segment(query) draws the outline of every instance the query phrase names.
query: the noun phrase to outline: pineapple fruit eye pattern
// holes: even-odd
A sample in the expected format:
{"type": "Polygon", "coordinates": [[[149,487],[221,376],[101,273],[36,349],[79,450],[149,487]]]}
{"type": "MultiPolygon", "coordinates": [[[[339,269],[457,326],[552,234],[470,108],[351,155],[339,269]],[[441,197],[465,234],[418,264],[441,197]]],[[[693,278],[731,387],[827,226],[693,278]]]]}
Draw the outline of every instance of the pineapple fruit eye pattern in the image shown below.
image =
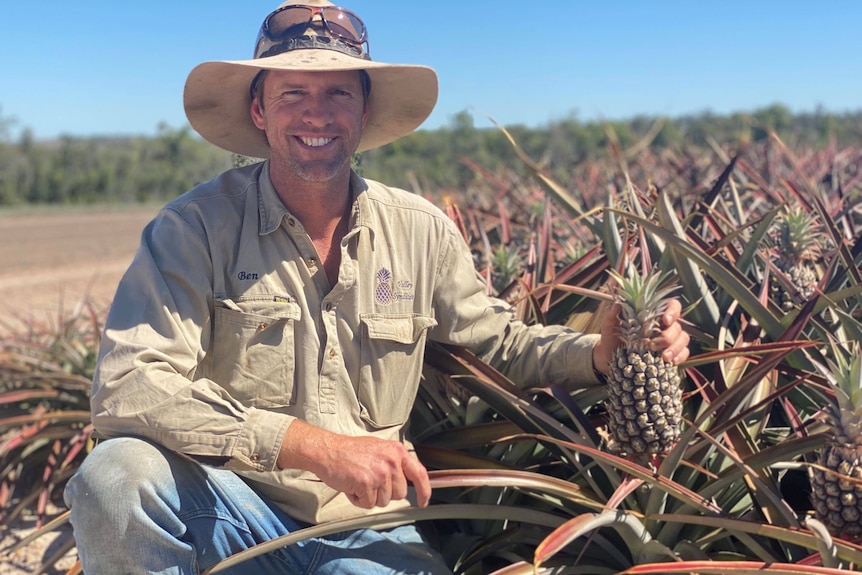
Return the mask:
{"type": "Polygon", "coordinates": [[[630,271],[625,277],[611,272],[618,285],[616,299],[621,308],[619,333],[622,343],[614,352],[608,375],[608,397],[609,429],[611,436],[611,450],[620,455],[643,461],[668,452],[679,439],[682,414],[682,392],[679,371],[673,363],[662,359],[660,352],[652,352],[649,347],[649,339],[660,330],[660,318],[666,309],[669,295],[677,288],[673,285],[660,287],[663,278],[655,270],[644,277],[630,271]]]}

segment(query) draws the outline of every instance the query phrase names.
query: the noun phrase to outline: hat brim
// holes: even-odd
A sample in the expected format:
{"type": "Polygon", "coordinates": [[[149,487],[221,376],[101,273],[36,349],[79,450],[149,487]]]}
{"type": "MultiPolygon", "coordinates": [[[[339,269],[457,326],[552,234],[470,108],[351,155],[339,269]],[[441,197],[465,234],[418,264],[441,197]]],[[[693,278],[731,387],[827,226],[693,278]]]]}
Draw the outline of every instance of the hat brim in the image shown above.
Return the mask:
{"type": "Polygon", "coordinates": [[[251,60],[206,62],[193,69],[187,79],[184,92],[184,104],[186,115],[192,127],[209,142],[234,153],[257,158],[269,158],[270,150],[264,133],[254,125],[250,115],[250,84],[260,70],[330,71],[366,70],[370,77],[372,87],[368,105],[368,119],[360,140],[357,151],[372,149],[394,141],[414,131],[430,114],[436,103],[438,90],[437,77],[433,69],[423,66],[392,64],[358,59],[334,50],[318,49],[300,49],[265,58],[251,60]]]}

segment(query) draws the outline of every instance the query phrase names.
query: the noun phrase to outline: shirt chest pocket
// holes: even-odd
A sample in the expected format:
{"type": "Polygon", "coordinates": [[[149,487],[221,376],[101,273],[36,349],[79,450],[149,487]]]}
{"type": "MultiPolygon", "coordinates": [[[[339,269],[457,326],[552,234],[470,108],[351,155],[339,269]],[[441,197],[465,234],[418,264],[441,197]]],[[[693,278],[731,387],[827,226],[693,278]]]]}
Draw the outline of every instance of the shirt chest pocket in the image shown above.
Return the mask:
{"type": "Polygon", "coordinates": [[[238,301],[225,300],[217,302],[214,315],[213,368],[213,378],[224,387],[233,398],[247,406],[268,408],[289,406],[295,402],[295,324],[300,318],[300,306],[294,302],[284,302],[238,301]]]}
{"type": "Polygon", "coordinates": [[[406,422],[411,410],[419,384],[424,356],[424,350],[428,329],[437,325],[436,320],[429,316],[414,314],[387,315],[383,314],[361,314],[360,319],[363,327],[361,337],[361,362],[359,389],[360,416],[375,428],[383,428],[402,424],[406,422]]]}

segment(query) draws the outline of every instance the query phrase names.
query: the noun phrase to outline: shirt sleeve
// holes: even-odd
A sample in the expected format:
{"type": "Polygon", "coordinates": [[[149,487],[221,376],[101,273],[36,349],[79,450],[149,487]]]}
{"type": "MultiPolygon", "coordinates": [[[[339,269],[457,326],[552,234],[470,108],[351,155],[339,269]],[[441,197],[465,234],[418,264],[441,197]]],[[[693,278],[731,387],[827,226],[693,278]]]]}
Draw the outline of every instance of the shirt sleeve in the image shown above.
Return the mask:
{"type": "Polygon", "coordinates": [[[526,387],[559,384],[570,389],[579,385],[596,385],[600,383],[593,369],[592,351],[599,338],[599,334],[584,334],[563,326],[527,325],[515,318],[513,309],[505,301],[485,295],[485,285],[477,274],[469,248],[455,229],[451,226],[441,248],[438,281],[435,290],[435,312],[438,323],[431,336],[435,341],[465,346],[521,387],[526,387]]]}
{"type": "Polygon", "coordinates": [[[213,313],[212,261],[205,235],[199,226],[190,225],[177,210],[167,207],[144,230],[138,252],[119,285],[104,329],[91,397],[92,418],[96,431],[106,437],[133,435],[149,439],[179,453],[238,470],[272,471],[286,430],[293,418],[289,416],[244,406],[232,398],[220,385],[209,379],[195,377],[196,369],[210,345],[213,313]]]}

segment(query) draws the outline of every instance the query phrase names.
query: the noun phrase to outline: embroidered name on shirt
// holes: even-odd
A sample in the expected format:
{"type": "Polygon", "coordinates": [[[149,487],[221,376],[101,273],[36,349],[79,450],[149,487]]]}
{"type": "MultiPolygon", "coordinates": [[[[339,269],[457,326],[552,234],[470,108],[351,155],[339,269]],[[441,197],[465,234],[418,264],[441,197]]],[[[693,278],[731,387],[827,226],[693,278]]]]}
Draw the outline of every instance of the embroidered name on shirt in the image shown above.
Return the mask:
{"type": "Polygon", "coordinates": [[[244,271],[240,271],[237,275],[238,280],[258,280],[259,278],[257,273],[253,273],[244,271]]]}
{"type": "Polygon", "coordinates": [[[407,280],[400,280],[395,283],[396,288],[393,288],[393,281],[392,272],[386,268],[381,268],[376,274],[375,299],[378,304],[386,306],[391,304],[396,301],[403,300],[411,301],[415,298],[412,281],[407,280]]]}

